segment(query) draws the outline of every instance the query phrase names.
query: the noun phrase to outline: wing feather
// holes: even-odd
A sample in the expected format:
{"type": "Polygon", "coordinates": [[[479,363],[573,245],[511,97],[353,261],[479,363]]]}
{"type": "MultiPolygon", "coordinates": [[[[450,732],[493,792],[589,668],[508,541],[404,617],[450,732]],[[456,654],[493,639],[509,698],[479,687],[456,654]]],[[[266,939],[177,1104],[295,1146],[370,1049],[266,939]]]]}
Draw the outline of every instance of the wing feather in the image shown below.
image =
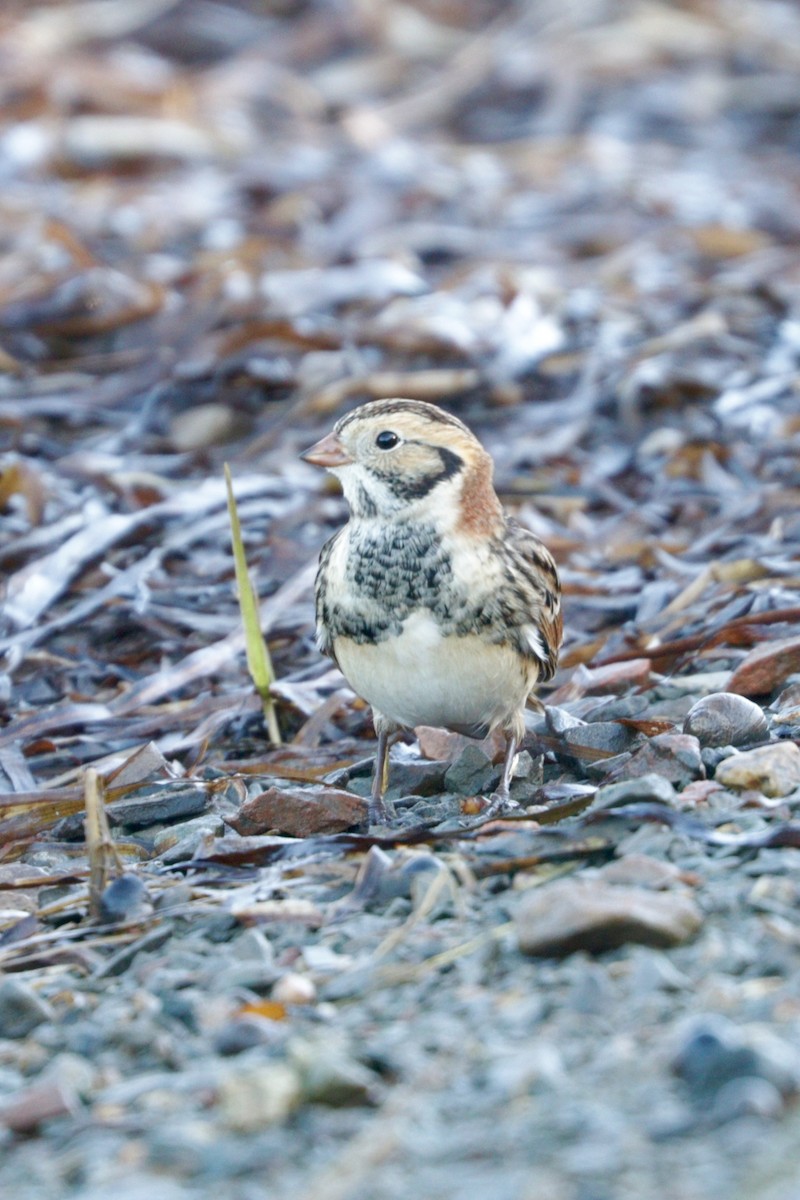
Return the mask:
{"type": "Polygon", "coordinates": [[[502,613],[514,645],[523,656],[536,659],[539,667],[539,679],[546,682],[555,674],[563,631],[563,619],[561,609],[561,588],[555,561],[544,545],[532,532],[513,520],[509,520],[501,544],[501,553],[505,567],[500,599],[502,613]]]}

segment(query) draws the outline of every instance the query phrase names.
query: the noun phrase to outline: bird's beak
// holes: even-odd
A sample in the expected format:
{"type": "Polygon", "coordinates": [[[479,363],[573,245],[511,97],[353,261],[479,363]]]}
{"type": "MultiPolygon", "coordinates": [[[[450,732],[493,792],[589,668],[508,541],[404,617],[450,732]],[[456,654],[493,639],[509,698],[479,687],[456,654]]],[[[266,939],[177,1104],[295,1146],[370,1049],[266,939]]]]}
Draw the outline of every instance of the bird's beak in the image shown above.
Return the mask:
{"type": "Polygon", "coordinates": [[[332,468],[341,467],[353,463],[353,459],[348,453],[338,436],[332,431],[299,456],[310,464],[326,468],[332,468]]]}

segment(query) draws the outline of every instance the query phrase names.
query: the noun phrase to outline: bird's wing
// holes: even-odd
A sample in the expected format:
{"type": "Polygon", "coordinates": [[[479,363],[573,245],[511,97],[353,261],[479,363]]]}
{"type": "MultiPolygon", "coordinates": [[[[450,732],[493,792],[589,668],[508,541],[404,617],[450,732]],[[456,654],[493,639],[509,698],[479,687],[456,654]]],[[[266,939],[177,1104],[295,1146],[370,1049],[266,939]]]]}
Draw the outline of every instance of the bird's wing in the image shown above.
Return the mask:
{"type": "Polygon", "coordinates": [[[539,667],[539,680],[550,680],[556,671],[563,630],[561,606],[561,588],[555,561],[541,541],[528,529],[510,519],[503,542],[503,556],[506,566],[499,600],[516,649],[526,657],[536,659],[539,667]]]}
{"type": "Polygon", "coordinates": [[[333,535],[322,547],[315,582],[315,607],[317,644],[321,652],[327,655],[339,666],[335,656],[331,632],[331,593],[330,562],[336,543],[345,535],[347,527],[345,526],[333,535]]]}

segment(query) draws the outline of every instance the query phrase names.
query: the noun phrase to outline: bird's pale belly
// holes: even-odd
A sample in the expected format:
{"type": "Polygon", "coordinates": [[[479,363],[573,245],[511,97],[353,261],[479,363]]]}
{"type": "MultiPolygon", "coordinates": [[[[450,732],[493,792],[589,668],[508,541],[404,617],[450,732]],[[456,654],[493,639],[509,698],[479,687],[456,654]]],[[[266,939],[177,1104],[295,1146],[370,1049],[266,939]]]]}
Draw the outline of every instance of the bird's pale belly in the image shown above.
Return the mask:
{"type": "Polygon", "coordinates": [[[536,665],[522,659],[511,647],[487,643],[476,635],[442,637],[435,620],[426,612],[414,614],[405,621],[401,634],[374,644],[357,643],[345,637],[335,639],[335,652],[341,670],[355,692],[392,721],[404,726],[430,725],[481,736],[519,712],[536,679],[536,665]]]}

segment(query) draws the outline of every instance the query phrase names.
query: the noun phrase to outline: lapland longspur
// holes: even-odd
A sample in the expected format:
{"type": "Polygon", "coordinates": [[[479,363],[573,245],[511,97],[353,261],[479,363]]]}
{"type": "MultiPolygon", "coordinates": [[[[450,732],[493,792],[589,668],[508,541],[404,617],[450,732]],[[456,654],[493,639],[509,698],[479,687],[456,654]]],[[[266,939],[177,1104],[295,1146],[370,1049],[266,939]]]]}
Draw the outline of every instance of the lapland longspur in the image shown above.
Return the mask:
{"type": "Polygon", "coordinates": [[[508,739],[501,782],[493,802],[494,811],[508,800],[514,757],[524,730],[524,707],[535,684],[554,675],[562,633],[559,578],[553,558],[537,537],[505,514],[493,487],[493,461],[468,428],[457,418],[431,404],[404,399],[369,402],[341,418],[331,432],[301,456],[308,462],[328,469],[339,478],[350,509],[350,521],[323,546],[316,582],[316,618],[319,647],[338,664],[352,689],[372,706],[378,743],[369,814],[371,822],[386,822],[395,815],[385,798],[389,737],[401,727],[440,726],[478,739],[500,726],[508,739]]]}

